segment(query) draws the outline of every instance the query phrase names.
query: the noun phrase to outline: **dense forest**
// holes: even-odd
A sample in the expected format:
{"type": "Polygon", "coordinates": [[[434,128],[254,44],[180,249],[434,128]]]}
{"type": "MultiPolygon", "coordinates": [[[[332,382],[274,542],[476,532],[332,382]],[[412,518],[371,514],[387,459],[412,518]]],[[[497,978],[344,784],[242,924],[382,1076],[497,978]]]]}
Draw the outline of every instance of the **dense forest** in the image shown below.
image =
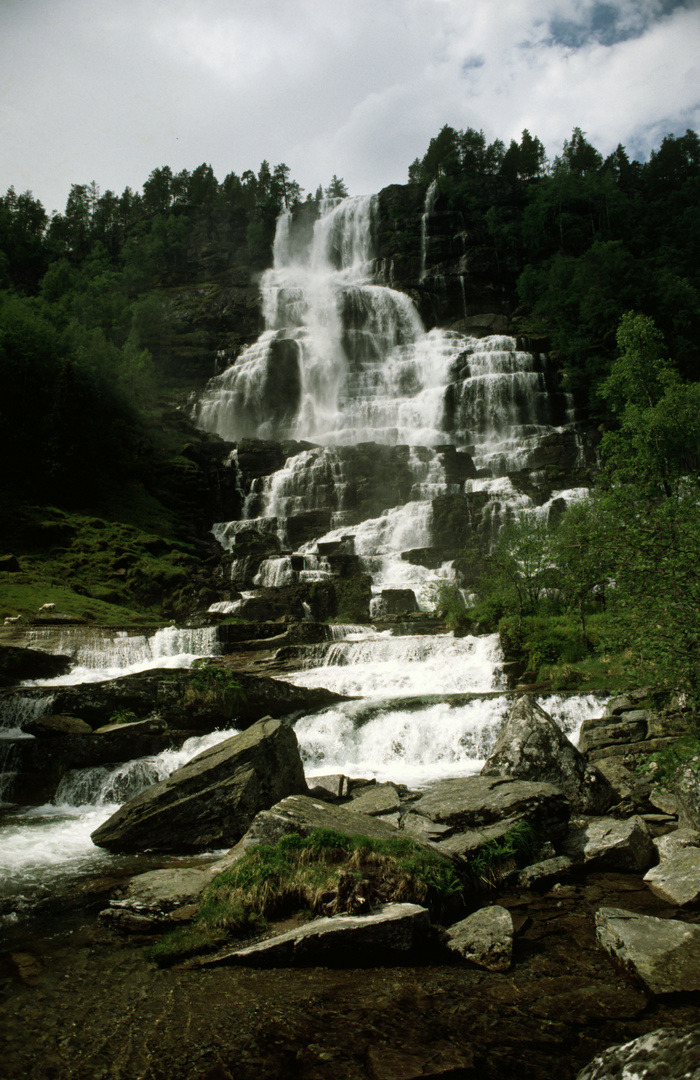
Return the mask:
{"type": "MultiPolygon", "coordinates": [[[[555,531],[543,535],[526,517],[505,531],[497,549],[485,558],[471,623],[501,624],[502,637],[527,653],[534,678],[555,662],[570,668],[592,651],[628,648],[630,666],[698,692],[700,528],[697,511],[700,440],[700,140],[695,132],[666,137],[645,163],[631,160],[622,145],[605,159],[577,127],[552,162],[539,139],[524,130],[519,142],[488,144],[482,132],[444,127],[408,170],[408,181],[423,197],[431,189],[474,230],[487,237],[494,266],[511,283],[518,328],[547,341],[566,388],[575,396],[580,413],[602,432],[600,478],[592,501],[571,508],[555,531]]],[[[244,291],[270,262],[276,218],[282,208],[313,212],[320,199],[348,194],[339,176],[306,197],[285,164],[217,179],[209,165],[177,173],[166,167],[154,169],[140,191],[100,192],[95,183],[72,186],[64,213],[50,217],[31,193],[10,191],[0,198],[0,435],[4,459],[2,543],[7,552],[40,547],[36,523],[48,521],[35,507],[51,505],[55,529],[58,513],[84,546],[71,565],[51,567],[94,600],[93,618],[106,615],[97,601],[181,614],[208,597],[204,574],[193,592],[191,564],[204,557],[193,522],[203,518],[202,456],[210,439],[193,431],[186,416],[187,395],[213,371],[210,340],[192,315],[197,287],[223,280],[244,291]],[[119,522],[119,545],[127,544],[125,528],[164,538],[159,564],[143,570],[131,589],[93,584],[85,565],[117,541],[97,543],[85,522],[119,522]]],[[[258,316],[253,308],[246,325],[230,332],[231,355],[256,335],[258,316]]],[[[467,617],[447,594],[439,601],[456,624],[467,617]]],[[[17,597],[6,605],[8,614],[23,609],[17,597]]]]}

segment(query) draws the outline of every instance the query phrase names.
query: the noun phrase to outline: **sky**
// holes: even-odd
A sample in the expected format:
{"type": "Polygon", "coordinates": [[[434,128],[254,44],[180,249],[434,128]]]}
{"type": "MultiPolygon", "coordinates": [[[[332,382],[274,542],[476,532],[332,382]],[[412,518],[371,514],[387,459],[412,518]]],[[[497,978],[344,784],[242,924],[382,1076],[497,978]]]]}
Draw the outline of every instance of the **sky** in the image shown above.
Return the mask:
{"type": "Polygon", "coordinates": [[[408,165],[423,153],[443,125],[482,130],[488,141],[518,139],[525,128],[540,139],[552,159],[577,126],[604,156],[622,142],[630,156],[644,160],[666,135],[700,130],[700,0],[208,0],[0,0],[0,190],[32,191],[48,211],[63,211],[71,185],[96,182],[101,191],[139,190],[154,169],[169,165],[175,172],[210,163],[217,178],[284,162],[305,192],[327,185],[334,174],[343,178],[351,194],[370,194],[391,183],[406,183],[408,165]]]}

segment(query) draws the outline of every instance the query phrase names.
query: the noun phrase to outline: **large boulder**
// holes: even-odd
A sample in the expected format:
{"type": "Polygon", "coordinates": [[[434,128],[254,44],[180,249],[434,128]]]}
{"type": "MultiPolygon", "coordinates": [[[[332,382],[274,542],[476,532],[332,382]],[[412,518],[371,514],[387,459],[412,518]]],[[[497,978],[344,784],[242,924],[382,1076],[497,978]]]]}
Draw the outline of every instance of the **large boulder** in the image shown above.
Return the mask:
{"type": "Polygon", "coordinates": [[[661,863],[647,872],[644,879],[654,893],[675,907],[696,907],[700,901],[700,848],[693,845],[677,850],[663,859],[661,863]]]}
{"type": "Polygon", "coordinates": [[[459,922],[450,926],[446,933],[446,944],[448,949],[456,953],[476,966],[492,971],[505,972],[511,967],[514,931],[513,919],[509,911],[498,904],[478,910],[459,922]]]}
{"type": "Polygon", "coordinates": [[[683,764],[672,780],[672,789],[677,799],[679,810],[679,817],[681,824],[694,829],[700,829],[700,753],[683,764]]]}
{"type": "Polygon", "coordinates": [[[585,865],[589,870],[642,873],[657,861],[657,853],[646,822],[639,816],[621,820],[607,817],[593,819],[579,823],[570,832],[565,843],[565,852],[574,862],[585,865]]]}
{"type": "Polygon", "coordinates": [[[438,782],[413,804],[403,820],[403,827],[407,835],[434,840],[438,850],[455,859],[470,859],[490,841],[499,841],[517,824],[524,823],[531,827],[536,838],[556,839],[564,835],[570,814],[570,805],[565,795],[552,785],[497,777],[471,776],[438,782]],[[426,830],[426,818],[431,826],[426,830]]]}
{"type": "Polygon", "coordinates": [[[289,726],[268,717],[255,724],[246,731],[208,749],[172,774],[125,804],[92,834],[93,842],[112,851],[131,852],[148,849],[166,852],[195,852],[231,846],[242,837],[258,812],[271,806],[289,794],[305,792],[306,784],[295,734],[289,726]]]}
{"type": "Polygon", "coordinates": [[[502,725],[496,742],[481,771],[482,776],[503,776],[552,784],[564,792],[576,810],[586,814],[602,814],[610,807],[613,797],[611,786],[601,772],[589,763],[564,734],[551,717],[527,694],[519,699],[502,725]]]}
{"type": "Polygon", "coordinates": [[[622,1045],[612,1047],[597,1055],[578,1075],[576,1080],[619,1080],[623,1077],[638,1080],[697,1080],[700,1057],[700,1034],[696,1028],[660,1028],[622,1045]]]}
{"type": "Polygon", "coordinates": [[[652,994],[700,991],[700,927],[675,920],[641,915],[627,910],[615,908],[601,908],[596,915],[596,930],[599,944],[627,970],[640,979],[652,994]]]}
{"type": "Polygon", "coordinates": [[[346,806],[337,806],[319,801],[307,795],[290,795],[272,807],[257,814],[242,842],[241,848],[247,850],[260,844],[276,844],[281,837],[295,832],[305,837],[317,829],[327,829],[353,836],[366,836],[372,839],[389,840],[401,835],[394,826],[376,818],[359,813],[346,806]]]}

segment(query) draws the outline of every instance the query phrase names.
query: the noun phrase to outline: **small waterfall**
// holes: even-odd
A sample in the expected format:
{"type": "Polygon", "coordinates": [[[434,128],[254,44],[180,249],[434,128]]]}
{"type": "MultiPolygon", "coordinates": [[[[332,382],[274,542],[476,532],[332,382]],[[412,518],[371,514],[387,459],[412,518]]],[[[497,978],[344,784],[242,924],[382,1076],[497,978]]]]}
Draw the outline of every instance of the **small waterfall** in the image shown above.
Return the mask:
{"type": "Polygon", "coordinates": [[[422,281],[427,275],[427,258],[429,223],[429,218],[434,209],[435,204],[439,191],[439,185],[436,177],[427,188],[424,205],[424,210],[421,219],[421,268],[420,277],[422,281]]]}

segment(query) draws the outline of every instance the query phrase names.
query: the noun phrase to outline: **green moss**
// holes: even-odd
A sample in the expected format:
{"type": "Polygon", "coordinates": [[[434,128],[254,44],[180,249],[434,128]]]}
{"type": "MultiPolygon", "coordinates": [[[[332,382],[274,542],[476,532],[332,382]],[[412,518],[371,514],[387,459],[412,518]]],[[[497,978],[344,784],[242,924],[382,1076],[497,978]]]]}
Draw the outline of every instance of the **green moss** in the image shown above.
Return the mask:
{"type": "Polygon", "coordinates": [[[232,719],[236,708],[246,703],[247,696],[240,683],[231,671],[217,663],[205,658],[194,662],[190,671],[189,683],[183,696],[182,704],[188,707],[214,709],[228,719],[232,719]]]}

